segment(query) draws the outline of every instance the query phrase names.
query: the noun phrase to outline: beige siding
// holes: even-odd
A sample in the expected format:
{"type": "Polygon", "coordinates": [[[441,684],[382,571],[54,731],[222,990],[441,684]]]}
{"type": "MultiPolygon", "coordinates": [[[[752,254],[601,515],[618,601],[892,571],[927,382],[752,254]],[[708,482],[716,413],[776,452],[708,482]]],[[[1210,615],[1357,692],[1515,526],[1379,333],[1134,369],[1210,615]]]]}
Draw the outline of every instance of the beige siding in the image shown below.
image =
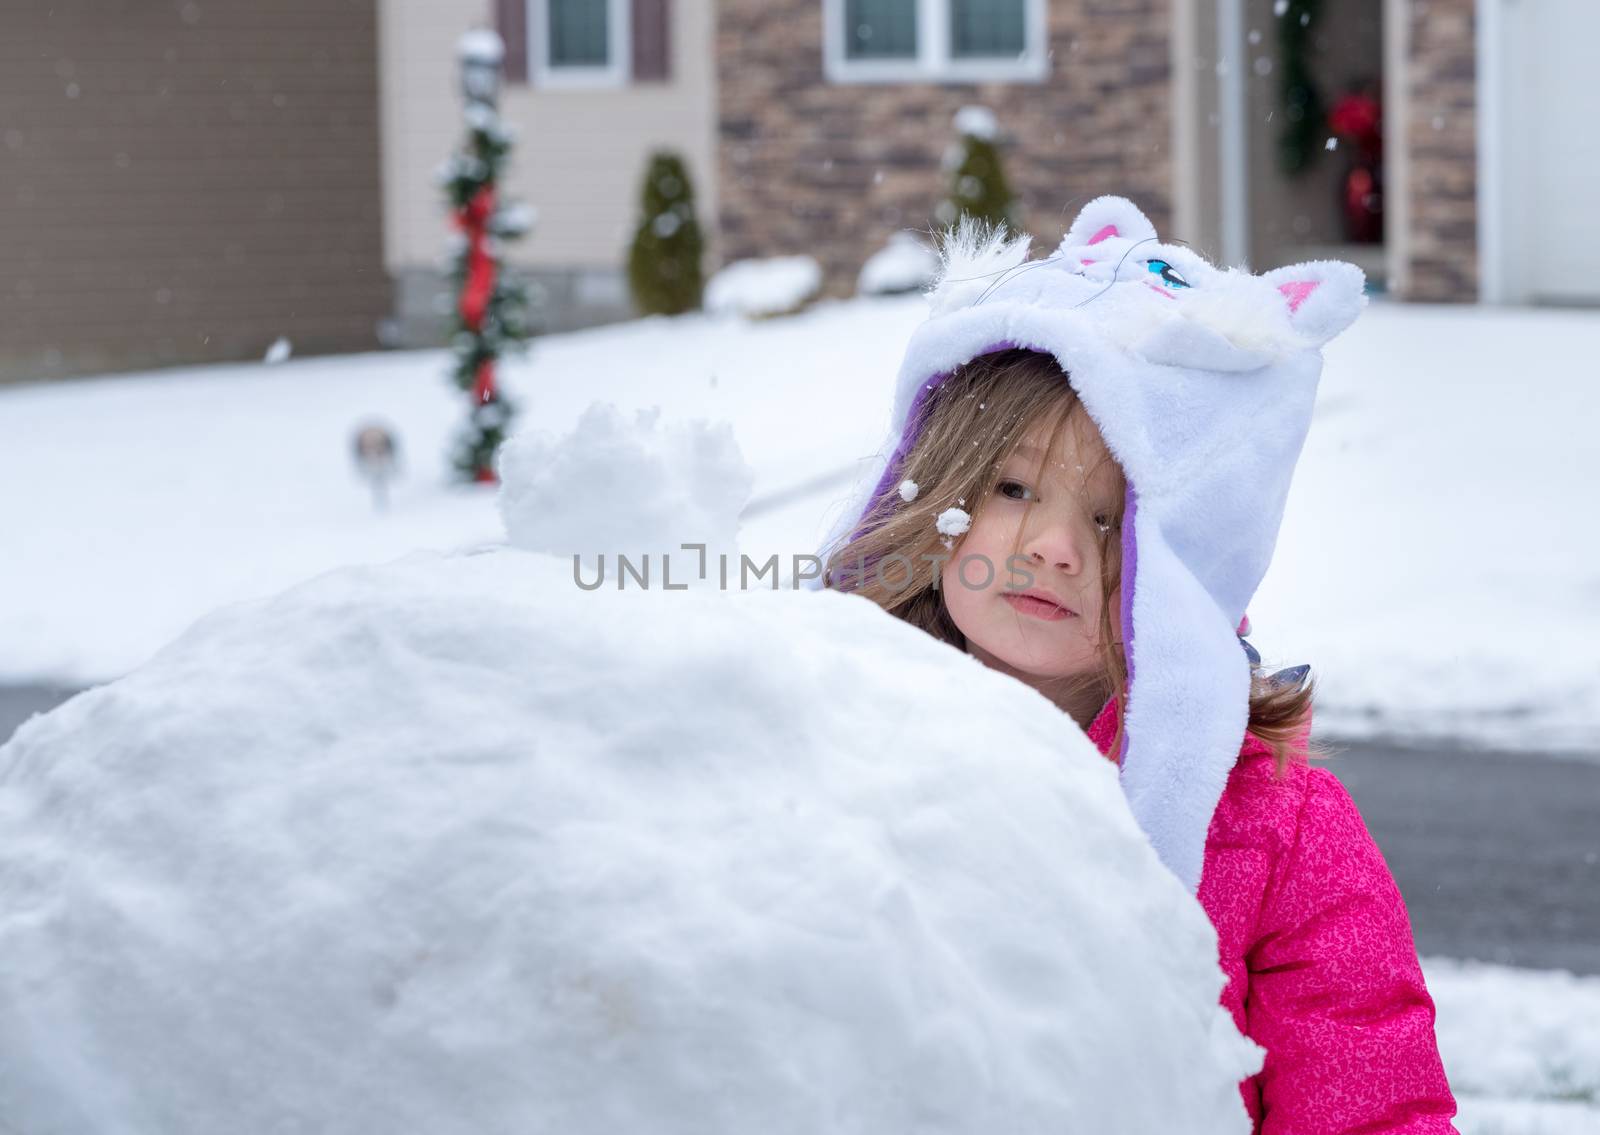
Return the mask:
{"type": "Polygon", "coordinates": [[[376,326],[391,302],[381,262],[375,0],[277,0],[272,3],[147,4],[126,0],[0,0],[0,381],[185,362],[258,357],[280,333],[305,352],[377,347],[376,326]]]}
{"type": "MultiPolygon", "coordinates": [[[[519,134],[506,191],[534,205],[540,218],[534,233],[511,250],[514,262],[541,268],[620,268],[636,217],[639,184],[649,152],[658,146],[676,149],[686,157],[696,187],[698,214],[709,238],[715,213],[714,94],[711,60],[713,0],[678,0],[672,6],[672,78],[667,82],[594,90],[537,90],[521,84],[509,88],[503,99],[503,115],[519,134]]],[[[393,272],[434,264],[441,255],[448,228],[434,172],[462,137],[454,47],[462,30],[489,21],[490,5],[484,0],[449,5],[430,0],[381,0],[386,261],[393,272]]]]}

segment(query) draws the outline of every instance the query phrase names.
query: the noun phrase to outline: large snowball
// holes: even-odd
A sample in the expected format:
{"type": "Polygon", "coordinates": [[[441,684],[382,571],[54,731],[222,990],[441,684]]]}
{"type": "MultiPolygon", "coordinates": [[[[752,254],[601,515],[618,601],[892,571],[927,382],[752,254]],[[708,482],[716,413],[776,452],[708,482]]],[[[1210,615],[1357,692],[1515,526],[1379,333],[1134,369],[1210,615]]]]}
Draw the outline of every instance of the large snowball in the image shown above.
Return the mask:
{"type": "Polygon", "coordinates": [[[1223,982],[1206,916],[1159,864],[1126,809],[1113,769],[1046,700],[855,598],[830,592],[579,591],[567,561],[509,549],[332,572],[273,599],[217,611],[141,669],[23,726],[0,756],[0,1117],[25,1132],[361,1132],[763,1135],[1248,1131],[1235,1083],[1260,1063],[1217,1002],[1223,982]]]}

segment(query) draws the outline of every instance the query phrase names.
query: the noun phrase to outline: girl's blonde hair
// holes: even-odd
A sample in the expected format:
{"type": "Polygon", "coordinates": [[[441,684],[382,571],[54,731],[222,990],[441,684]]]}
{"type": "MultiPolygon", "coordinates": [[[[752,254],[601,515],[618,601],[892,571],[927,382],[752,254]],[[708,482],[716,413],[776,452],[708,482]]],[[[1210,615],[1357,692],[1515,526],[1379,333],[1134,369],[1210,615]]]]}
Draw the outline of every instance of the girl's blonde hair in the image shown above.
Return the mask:
{"type": "MultiPolygon", "coordinates": [[[[854,531],[828,553],[824,576],[825,585],[863,595],[896,616],[965,651],[966,639],[949,615],[940,590],[941,568],[952,554],[936,526],[938,515],[959,501],[973,515],[989,501],[1001,478],[1001,469],[1029,431],[1038,425],[1048,431],[1047,452],[1054,452],[1061,431],[1085,411],[1053,356],[1025,349],[1007,349],[977,357],[927,389],[912,410],[911,447],[893,456],[884,477],[889,490],[876,496],[854,531]],[[916,491],[908,502],[894,487],[909,480],[916,491]]],[[[1070,695],[1094,693],[1101,705],[1114,698],[1119,706],[1112,752],[1120,746],[1127,680],[1117,599],[1122,569],[1121,525],[1127,485],[1115,459],[1103,456],[1116,483],[1116,516],[1101,534],[1099,550],[1103,596],[1098,634],[1100,667],[1071,684],[1070,695]]],[[[1248,730],[1272,748],[1279,777],[1296,754],[1323,756],[1304,736],[1316,686],[1309,674],[1299,682],[1273,683],[1259,667],[1252,668],[1248,730]]]]}

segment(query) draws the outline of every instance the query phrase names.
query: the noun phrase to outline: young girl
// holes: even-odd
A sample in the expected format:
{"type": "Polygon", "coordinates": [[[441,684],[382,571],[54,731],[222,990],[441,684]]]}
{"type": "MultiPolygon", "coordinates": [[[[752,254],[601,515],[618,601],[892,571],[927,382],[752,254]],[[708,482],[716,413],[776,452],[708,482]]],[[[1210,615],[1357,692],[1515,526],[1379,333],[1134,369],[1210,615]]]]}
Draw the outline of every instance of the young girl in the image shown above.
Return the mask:
{"type": "Polygon", "coordinates": [[[1033,686],[1074,718],[1118,769],[1131,808],[1163,860],[1198,898],[1217,929],[1227,1005],[1241,1030],[1267,1049],[1263,1071],[1240,1086],[1258,1133],[1451,1133],[1455,1105],[1437,1052],[1433,1016],[1401,895],[1349,796],[1331,773],[1308,765],[1312,688],[1303,667],[1268,676],[1247,641],[1244,608],[1268,565],[1292,471],[1310,420],[1323,343],[1354,320],[1364,302],[1362,274],[1351,266],[1323,261],[1258,276],[1217,270],[1181,246],[1165,245],[1131,202],[1107,196],[1087,205],[1053,256],[1028,262],[1028,239],[965,225],[949,237],[929,319],[913,336],[899,379],[894,420],[879,468],[825,547],[825,585],[856,592],[992,667],[1033,686]]]}

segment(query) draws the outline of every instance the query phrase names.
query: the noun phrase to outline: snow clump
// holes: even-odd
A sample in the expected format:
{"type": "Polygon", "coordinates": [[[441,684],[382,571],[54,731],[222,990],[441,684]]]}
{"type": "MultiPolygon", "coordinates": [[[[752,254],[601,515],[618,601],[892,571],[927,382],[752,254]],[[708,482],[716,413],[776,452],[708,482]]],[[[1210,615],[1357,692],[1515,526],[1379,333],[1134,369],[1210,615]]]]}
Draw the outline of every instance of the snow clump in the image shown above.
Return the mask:
{"type": "Polygon", "coordinates": [[[951,536],[960,536],[969,530],[971,522],[971,516],[964,509],[957,507],[952,507],[940,513],[936,519],[936,528],[942,535],[951,536]]]}
{"type": "Polygon", "coordinates": [[[677,553],[683,543],[705,543],[710,550],[732,551],[736,546],[739,513],[748,502],[754,479],[728,424],[698,419],[661,423],[659,407],[637,411],[631,422],[611,403],[594,402],[584,411],[573,430],[559,438],[543,431],[526,431],[512,436],[499,451],[500,510],[511,544],[526,550],[581,557],[588,566],[599,556],[677,553]]]}

